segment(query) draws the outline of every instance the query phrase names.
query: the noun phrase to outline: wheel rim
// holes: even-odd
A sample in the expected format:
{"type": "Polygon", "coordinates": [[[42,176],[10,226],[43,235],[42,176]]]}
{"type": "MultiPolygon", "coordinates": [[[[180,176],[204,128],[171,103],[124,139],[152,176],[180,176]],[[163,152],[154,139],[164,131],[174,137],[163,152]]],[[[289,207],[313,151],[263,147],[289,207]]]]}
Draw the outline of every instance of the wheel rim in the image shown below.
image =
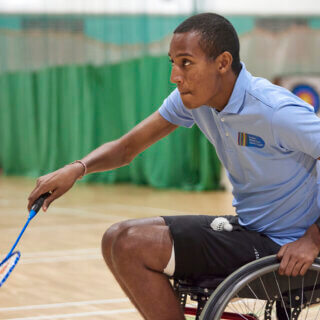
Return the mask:
{"type": "Polygon", "coordinates": [[[275,318],[293,320],[297,319],[300,313],[300,319],[313,319],[320,318],[320,298],[316,306],[316,300],[320,295],[320,275],[320,264],[313,264],[305,277],[286,277],[278,275],[278,271],[279,263],[268,264],[271,260],[266,260],[267,264],[256,270],[241,274],[238,271],[239,277],[230,288],[230,276],[225,281],[213,295],[204,310],[201,319],[222,319],[224,311],[236,315],[235,320],[248,319],[252,320],[252,318],[269,320],[275,318]],[[270,279],[275,278],[273,289],[269,290],[270,283],[266,282],[266,274],[270,279]],[[255,289],[249,286],[254,283],[257,288],[260,281],[260,287],[255,297],[255,289]],[[240,295],[247,291],[247,298],[240,295]],[[297,291],[301,283],[301,292],[297,291]],[[222,290],[228,285],[229,290],[222,290]],[[248,291],[253,291],[250,298],[248,291]],[[287,288],[285,286],[286,279],[288,283],[287,288]],[[208,307],[211,301],[211,308],[208,307]]]}

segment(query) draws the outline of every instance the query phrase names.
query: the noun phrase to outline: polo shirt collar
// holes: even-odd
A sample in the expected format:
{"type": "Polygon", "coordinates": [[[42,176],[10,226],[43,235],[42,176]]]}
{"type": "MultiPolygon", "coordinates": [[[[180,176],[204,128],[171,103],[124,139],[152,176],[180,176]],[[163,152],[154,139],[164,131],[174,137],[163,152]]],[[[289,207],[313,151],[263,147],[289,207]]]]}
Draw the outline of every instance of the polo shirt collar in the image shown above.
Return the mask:
{"type": "Polygon", "coordinates": [[[239,74],[234,87],[233,91],[227,104],[223,110],[219,113],[229,113],[234,114],[238,113],[243,103],[245,95],[246,89],[248,86],[251,75],[250,74],[245,68],[245,64],[241,62],[242,68],[239,74]]]}

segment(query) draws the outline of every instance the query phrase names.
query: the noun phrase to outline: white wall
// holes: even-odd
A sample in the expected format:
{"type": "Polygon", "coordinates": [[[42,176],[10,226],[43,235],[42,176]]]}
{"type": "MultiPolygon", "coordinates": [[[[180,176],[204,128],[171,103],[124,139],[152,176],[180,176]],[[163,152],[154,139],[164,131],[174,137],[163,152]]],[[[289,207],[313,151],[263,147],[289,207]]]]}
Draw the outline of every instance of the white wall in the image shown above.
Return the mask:
{"type": "Polygon", "coordinates": [[[18,12],[29,13],[41,13],[45,12],[56,13],[123,13],[133,14],[137,13],[162,14],[191,14],[195,7],[201,11],[210,11],[225,14],[249,14],[268,15],[272,14],[283,15],[320,15],[320,0],[225,0],[0,0],[0,12],[5,13],[14,13],[18,12]]]}
{"type": "Polygon", "coordinates": [[[198,2],[201,10],[202,8],[206,11],[214,11],[218,13],[229,14],[247,14],[270,15],[320,15],[320,0],[251,0],[199,0],[198,2]]]}
{"type": "Polygon", "coordinates": [[[0,12],[16,12],[33,13],[37,12],[64,13],[123,13],[132,14],[142,13],[173,14],[190,14],[193,10],[193,0],[8,0],[0,0],[0,12]]]}

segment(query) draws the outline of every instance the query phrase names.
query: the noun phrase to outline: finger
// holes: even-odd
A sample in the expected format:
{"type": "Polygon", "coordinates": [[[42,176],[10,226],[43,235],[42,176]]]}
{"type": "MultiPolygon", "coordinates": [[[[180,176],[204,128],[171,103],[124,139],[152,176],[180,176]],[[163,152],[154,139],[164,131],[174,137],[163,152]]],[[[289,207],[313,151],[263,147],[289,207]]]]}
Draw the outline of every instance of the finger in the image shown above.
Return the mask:
{"type": "Polygon", "coordinates": [[[317,255],[315,256],[310,256],[306,257],[302,263],[302,264],[299,274],[303,276],[311,266],[313,264],[314,260],[315,259],[317,255]]]}
{"type": "Polygon", "coordinates": [[[65,190],[57,189],[55,190],[54,190],[48,198],[46,198],[44,202],[42,207],[43,209],[43,211],[47,211],[47,210],[52,202],[60,197],[65,193],[65,190]]]}
{"type": "MultiPolygon", "coordinates": [[[[291,258],[286,265],[283,265],[282,268],[283,272],[282,275],[291,276],[295,266],[297,262],[297,261],[291,258]]],[[[299,269],[300,271],[300,268],[299,269]]]]}
{"type": "Polygon", "coordinates": [[[42,193],[45,193],[40,191],[42,190],[40,189],[43,189],[39,186],[37,187],[33,190],[28,198],[28,205],[27,207],[29,212],[31,209],[31,208],[36,200],[37,200],[42,193]]]}
{"type": "Polygon", "coordinates": [[[28,208],[29,212],[31,210],[33,205],[38,198],[42,195],[48,192],[51,193],[51,188],[47,186],[47,184],[44,185],[35,189],[31,194],[28,199],[29,199],[28,208]]]}
{"type": "Polygon", "coordinates": [[[37,179],[36,187],[34,189],[31,193],[28,199],[29,200],[28,205],[28,210],[30,211],[32,206],[37,199],[43,194],[47,192],[51,192],[52,188],[53,189],[51,181],[52,181],[52,175],[50,174],[48,174],[37,179]]]}
{"type": "Polygon", "coordinates": [[[277,258],[280,259],[279,272],[280,275],[284,274],[286,267],[289,262],[290,257],[287,253],[287,256],[285,253],[287,249],[287,246],[282,246],[284,247],[281,247],[277,255],[277,258]]]}
{"type": "Polygon", "coordinates": [[[291,273],[286,275],[290,275],[294,277],[298,275],[300,272],[304,264],[305,263],[300,263],[298,260],[297,262],[292,269],[291,273]]]}
{"type": "Polygon", "coordinates": [[[310,264],[306,263],[301,267],[299,275],[300,274],[302,276],[306,274],[306,273],[310,267],[312,263],[310,264]]]}
{"type": "Polygon", "coordinates": [[[279,268],[279,274],[281,275],[285,274],[289,265],[294,263],[291,259],[289,253],[288,255],[287,247],[286,250],[287,252],[283,254],[281,260],[279,268]]]}
{"type": "Polygon", "coordinates": [[[287,248],[287,245],[283,245],[280,249],[278,253],[277,254],[277,259],[281,260],[282,259],[287,248]]]}

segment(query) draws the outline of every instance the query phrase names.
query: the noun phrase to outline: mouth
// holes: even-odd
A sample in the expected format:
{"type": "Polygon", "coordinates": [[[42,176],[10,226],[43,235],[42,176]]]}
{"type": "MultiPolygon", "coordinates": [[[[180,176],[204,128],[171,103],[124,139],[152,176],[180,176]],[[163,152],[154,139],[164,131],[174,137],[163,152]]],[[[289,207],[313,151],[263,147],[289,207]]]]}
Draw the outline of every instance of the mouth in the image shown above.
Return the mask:
{"type": "Polygon", "coordinates": [[[180,95],[184,95],[191,94],[191,92],[189,91],[179,91],[180,95]]]}

